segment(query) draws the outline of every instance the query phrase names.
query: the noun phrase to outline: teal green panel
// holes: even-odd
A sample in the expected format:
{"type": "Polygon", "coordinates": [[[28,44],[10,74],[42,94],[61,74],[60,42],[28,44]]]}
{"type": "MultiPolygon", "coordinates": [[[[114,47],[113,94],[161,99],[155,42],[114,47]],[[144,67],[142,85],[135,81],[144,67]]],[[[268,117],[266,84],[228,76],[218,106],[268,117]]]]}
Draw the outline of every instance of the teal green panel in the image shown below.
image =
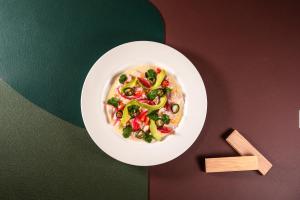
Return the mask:
{"type": "Polygon", "coordinates": [[[42,110],[25,99],[1,81],[0,82],[0,159],[0,200],[7,200],[111,200],[119,199],[126,200],[147,200],[147,169],[142,167],[136,167],[124,164],[112,159],[103,153],[92,141],[85,130],[77,127],[56,117],[49,113],[42,110]]]}
{"type": "Polygon", "coordinates": [[[93,64],[103,53],[116,46],[123,43],[136,40],[149,40],[162,42],[164,34],[163,23],[159,13],[147,0],[55,0],[0,0],[0,77],[7,82],[15,89],[31,101],[50,112],[74,124],[83,126],[80,111],[80,95],[83,82],[88,71],[93,64]]]}

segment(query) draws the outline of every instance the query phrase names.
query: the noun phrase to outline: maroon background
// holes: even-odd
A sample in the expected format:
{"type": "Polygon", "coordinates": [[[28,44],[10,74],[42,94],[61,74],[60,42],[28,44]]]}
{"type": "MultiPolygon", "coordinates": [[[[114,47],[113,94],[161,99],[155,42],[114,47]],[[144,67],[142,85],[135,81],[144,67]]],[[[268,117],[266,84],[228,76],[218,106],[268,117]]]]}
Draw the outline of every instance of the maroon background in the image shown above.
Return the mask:
{"type": "Polygon", "coordinates": [[[300,132],[298,120],[298,111],[300,107],[300,95],[299,91],[300,77],[300,5],[297,1],[189,1],[153,0],[165,20],[166,32],[166,43],[180,50],[194,63],[204,80],[208,96],[208,113],[205,125],[200,136],[191,148],[180,157],[168,163],[150,168],[150,200],[166,199],[174,200],[179,199],[193,200],[206,199],[252,199],[276,199],[285,200],[300,199],[300,132]],[[205,156],[233,156],[238,155],[225,141],[222,137],[228,128],[236,128],[272,162],[273,167],[266,176],[262,176],[255,172],[240,172],[207,174],[200,170],[199,165],[205,156]]]}

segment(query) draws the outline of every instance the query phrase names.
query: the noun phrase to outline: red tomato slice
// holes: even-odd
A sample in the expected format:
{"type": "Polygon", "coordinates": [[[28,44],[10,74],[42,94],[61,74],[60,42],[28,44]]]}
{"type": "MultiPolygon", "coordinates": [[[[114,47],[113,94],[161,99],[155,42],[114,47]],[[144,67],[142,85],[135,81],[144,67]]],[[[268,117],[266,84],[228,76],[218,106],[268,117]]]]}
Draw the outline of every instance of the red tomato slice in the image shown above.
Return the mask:
{"type": "Polygon", "coordinates": [[[156,68],[156,72],[159,73],[161,72],[161,69],[160,68],[156,68]]]}
{"type": "Polygon", "coordinates": [[[169,86],[169,81],[167,80],[165,80],[161,83],[162,87],[166,87],[169,86]]]}
{"type": "Polygon", "coordinates": [[[137,117],[140,121],[145,122],[146,117],[147,115],[147,111],[142,111],[137,117]]]}
{"type": "Polygon", "coordinates": [[[163,126],[163,127],[157,129],[162,133],[164,133],[168,134],[173,132],[173,129],[163,126]]]}
{"type": "Polygon", "coordinates": [[[135,99],[140,98],[143,94],[143,92],[141,91],[137,91],[133,97],[131,98],[135,99]]]}
{"type": "Polygon", "coordinates": [[[136,88],[134,94],[133,98],[135,98],[136,99],[141,97],[144,93],[143,89],[141,88],[136,88]]]}
{"type": "Polygon", "coordinates": [[[141,78],[139,77],[138,79],[140,83],[144,85],[145,87],[150,88],[151,86],[152,85],[148,82],[150,81],[145,80],[147,79],[141,78]]]}
{"type": "Polygon", "coordinates": [[[136,131],[140,129],[140,125],[137,118],[134,118],[131,123],[133,131],[136,131]]]}

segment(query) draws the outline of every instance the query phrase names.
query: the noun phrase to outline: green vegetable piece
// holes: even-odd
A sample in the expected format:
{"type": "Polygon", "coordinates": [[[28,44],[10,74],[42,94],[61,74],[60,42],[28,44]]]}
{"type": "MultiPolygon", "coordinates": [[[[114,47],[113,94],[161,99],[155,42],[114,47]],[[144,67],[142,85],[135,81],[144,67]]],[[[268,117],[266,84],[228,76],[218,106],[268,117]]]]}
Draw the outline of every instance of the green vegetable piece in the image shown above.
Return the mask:
{"type": "Polygon", "coordinates": [[[149,77],[148,79],[151,85],[152,85],[156,82],[156,78],[153,77],[149,77]]]}
{"type": "Polygon", "coordinates": [[[119,81],[122,85],[127,79],[127,76],[124,74],[123,74],[119,77],[119,81]]]}
{"type": "Polygon", "coordinates": [[[159,88],[166,75],[166,74],[165,70],[161,70],[161,72],[157,75],[155,84],[149,89],[153,89],[152,90],[159,88]]]}
{"type": "Polygon", "coordinates": [[[147,93],[147,98],[151,100],[154,100],[156,98],[157,94],[157,90],[151,90],[151,91],[147,93]]]}
{"type": "Polygon", "coordinates": [[[145,132],[143,130],[139,130],[141,131],[138,131],[135,135],[136,138],[141,139],[145,137],[145,132]]]}
{"type": "Polygon", "coordinates": [[[150,120],[150,131],[154,139],[158,140],[156,141],[161,141],[165,135],[161,133],[161,132],[157,130],[157,127],[154,120],[150,120]]]}
{"type": "Polygon", "coordinates": [[[122,110],[118,110],[116,113],[116,117],[118,118],[122,118],[123,113],[122,110]]]}
{"type": "Polygon", "coordinates": [[[127,96],[132,96],[134,93],[134,89],[132,88],[125,88],[124,90],[124,94],[127,96]]]}
{"type": "Polygon", "coordinates": [[[166,95],[171,93],[172,89],[168,87],[167,87],[163,89],[165,94],[166,94],[166,95]]]}
{"type": "Polygon", "coordinates": [[[128,120],[130,120],[131,117],[128,111],[128,107],[135,104],[136,102],[137,101],[133,100],[129,102],[125,107],[123,111],[123,113],[122,117],[120,121],[122,126],[124,127],[126,124],[128,120]]]}
{"type": "Polygon", "coordinates": [[[161,117],[161,121],[162,120],[164,124],[169,124],[170,120],[169,116],[167,114],[163,114],[161,117]]]}
{"type": "Polygon", "coordinates": [[[137,82],[137,78],[135,77],[133,77],[131,81],[127,83],[122,86],[121,91],[122,92],[124,93],[124,90],[127,88],[134,88],[132,87],[136,86],[137,82]]]}
{"type": "Polygon", "coordinates": [[[155,123],[157,127],[161,127],[165,124],[164,123],[162,119],[157,119],[155,122],[155,123]]]}
{"type": "Polygon", "coordinates": [[[181,107],[177,104],[173,104],[172,103],[171,108],[172,113],[176,114],[179,110],[180,108],[181,107]]]}
{"type": "Polygon", "coordinates": [[[113,106],[117,108],[118,106],[119,99],[114,97],[110,98],[107,102],[108,104],[113,106]]]}
{"type": "Polygon", "coordinates": [[[165,94],[163,89],[159,88],[157,90],[156,88],[156,92],[157,96],[161,97],[165,94]]]}
{"type": "Polygon", "coordinates": [[[155,110],[146,115],[149,117],[149,118],[155,121],[159,119],[158,113],[157,115],[158,110],[155,110]]]}
{"type": "Polygon", "coordinates": [[[127,107],[128,111],[128,112],[132,119],[133,118],[135,117],[139,114],[140,110],[139,112],[140,106],[136,105],[132,105],[127,107]]]}
{"type": "Polygon", "coordinates": [[[160,100],[159,104],[155,105],[151,105],[139,102],[136,100],[132,100],[126,104],[126,105],[123,111],[123,115],[120,121],[122,126],[125,127],[125,126],[127,122],[131,117],[128,111],[128,107],[132,105],[137,105],[148,110],[150,112],[154,111],[152,110],[157,110],[161,108],[165,105],[167,101],[167,97],[165,96],[164,96],[160,98],[160,100]]]}
{"type": "Polygon", "coordinates": [[[157,89],[151,90],[151,91],[147,93],[147,98],[151,100],[155,99],[157,96],[162,97],[165,93],[163,89],[159,88],[157,89]]]}
{"type": "Polygon", "coordinates": [[[151,105],[142,103],[140,103],[140,106],[144,108],[149,110],[150,111],[157,110],[163,107],[165,106],[163,105],[165,105],[167,101],[167,97],[166,96],[162,96],[160,99],[160,100],[159,104],[155,105],[151,105]]]}
{"type": "Polygon", "coordinates": [[[132,131],[132,127],[129,125],[128,125],[124,128],[123,129],[123,137],[125,138],[127,138],[131,135],[132,131]]]}
{"type": "Polygon", "coordinates": [[[145,74],[146,78],[149,80],[154,78],[155,80],[157,75],[157,74],[153,69],[149,69],[145,74]]]}
{"type": "Polygon", "coordinates": [[[155,105],[151,105],[143,103],[139,103],[140,106],[144,108],[149,110],[151,113],[151,111],[160,109],[161,108],[165,106],[163,105],[165,105],[167,101],[167,97],[166,96],[162,96],[160,99],[160,100],[159,104],[155,105]]]}
{"type": "Polygon", "coordinates": [[[144,141],[149,142],[147,143],[151,143],[153,136],[148,133],[145,133],[143,137],[144,141]]]}

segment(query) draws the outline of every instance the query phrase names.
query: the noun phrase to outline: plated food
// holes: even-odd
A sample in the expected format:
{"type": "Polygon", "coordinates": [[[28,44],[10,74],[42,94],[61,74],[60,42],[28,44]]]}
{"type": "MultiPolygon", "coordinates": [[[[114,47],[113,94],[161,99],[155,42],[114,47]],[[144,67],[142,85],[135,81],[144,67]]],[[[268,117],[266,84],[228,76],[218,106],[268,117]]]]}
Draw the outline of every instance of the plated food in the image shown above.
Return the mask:
{"type": "Polygon", "coordinates": [[[176,133],[176,128],[179,124],[182,118],[184,109],[184,94],[181,87],[178,83],[176,77],[164,69],[157,66],[147,65],[143,66],[138,66],[124,71],[113,78],[106,98],[104,103],[107,120],[111,125],[115,127],[116,132],[121,134],[124,138],[128,138],[137,141],[144,141],[150,143],[157,141],[161,141],[165,138],[176,133]]]}
{"type": "Polygon", "coordinates": [[[160,43],[148,41],[136,41],[120,45],[110,50],[100,57],[88,73],[82,88],[81,105],[82,117],[88,133],[97,146],[108,155],[115,159],[128,164],[142,166],[151,166],[161,164],[177,158],[191,146],[200,134],[204,124],[207,110],[207,98],[204,83],[199,73],[195,67],[182,53],[171,47],[160,43]],[[133,80],[134,85],[132,89],[122,90],[125,85],[129,84],[133,80]],[[155,131],[151,132],[151,121],[155,126],[158,134],[155,135],[155,131]],[[160,77],[165,73],[163,80],[168,80],[164,86],[160,77]],[[172,129],[167,133],[163,133],[164,128],[172,129]],[[133,130],[136,124],[140,132],[133,130]],[[161,88],[164,95],[160,96],[161,88]],[[169,108],[173,105],[173,111],[169,108]],[[153,110],[153,116],[149,115],[153,110]],[[147,142],[151,142],[149,146],[147,142]]]}

